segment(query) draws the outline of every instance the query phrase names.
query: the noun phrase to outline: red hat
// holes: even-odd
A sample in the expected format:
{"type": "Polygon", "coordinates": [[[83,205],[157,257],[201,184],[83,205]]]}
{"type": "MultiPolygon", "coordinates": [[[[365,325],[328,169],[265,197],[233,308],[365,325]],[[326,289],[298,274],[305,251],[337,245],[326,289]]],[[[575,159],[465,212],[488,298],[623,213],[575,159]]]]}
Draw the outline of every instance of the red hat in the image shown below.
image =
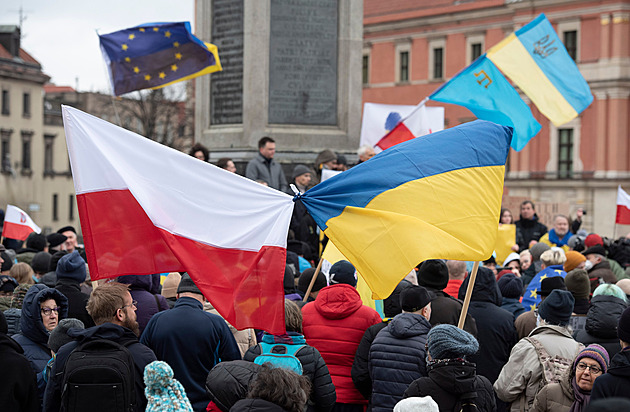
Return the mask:
{"type": "Polygon", "coordinates": [[[595,245],[599,245],[603,246],[604,244],[602,238],[597,234],[593,233],[589,235],[585,239],[584,243],[586,248],[589,248],[595,245]]]}

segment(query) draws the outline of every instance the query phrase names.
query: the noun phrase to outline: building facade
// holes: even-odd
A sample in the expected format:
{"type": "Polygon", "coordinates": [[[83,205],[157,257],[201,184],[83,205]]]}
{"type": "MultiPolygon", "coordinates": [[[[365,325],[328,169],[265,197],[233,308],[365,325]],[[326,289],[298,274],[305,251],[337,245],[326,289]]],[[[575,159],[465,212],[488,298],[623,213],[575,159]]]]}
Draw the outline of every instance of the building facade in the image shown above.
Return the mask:
{"type": "MultiPolygon", "coordinates": [[[[448,0],[417,1],[393,0],[388,1],[364,0],[363,102],[398,104],[417,104],[495,44],[542,13],[548,17],[591,88],[595,100],[579,117],[557,128],[531,104],[532,113],[543,128],[521,152],[510,151],[504,193],[508,204],[516,205],[515,200],[528,198],[547,205],[550,211],[574,213],[579,206],[588,211],[582,228],[609,236],[619,236],[628,232],[630,227],[614,225],[618,184],[630,191],[630,0],[606,0],[598,1],[576,0],[488,0],[470,1],[448,0]]],[[[466,108],[429,101],[428,105],[445,106],[445,126],[450,127],[476,119],[466,108]]]]}

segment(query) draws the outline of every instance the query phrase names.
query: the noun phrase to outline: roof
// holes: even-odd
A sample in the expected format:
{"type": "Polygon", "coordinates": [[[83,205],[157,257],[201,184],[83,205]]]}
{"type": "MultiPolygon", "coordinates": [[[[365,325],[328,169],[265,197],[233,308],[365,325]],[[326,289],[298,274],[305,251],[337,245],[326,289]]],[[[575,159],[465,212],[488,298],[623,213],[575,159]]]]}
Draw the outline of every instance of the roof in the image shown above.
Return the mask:
{"type": "Polygon", "coordinates": [[[17,25],[16,25],[0,25],[0,33],[12,33],[20,29],[19,28],[17,25]]]}
{"type": "MultiPolygon", "coordinates": [[[[25,63],[29,63],[41,67],[41,64],[28,53],[23,49],[20,48],[19,53],[19,58],[25,63]]],[[[0,58],[10,60],[14,60],[15,58],[9,51],[0,44],[0,58]]]]}
{"type": "Polygon", "coordinates": [[[73,93],[77,91],[72,87],[70,86],[60,86],[50,83],[48,83],[44,85],[44,92],[47,93],[73,93]]]}

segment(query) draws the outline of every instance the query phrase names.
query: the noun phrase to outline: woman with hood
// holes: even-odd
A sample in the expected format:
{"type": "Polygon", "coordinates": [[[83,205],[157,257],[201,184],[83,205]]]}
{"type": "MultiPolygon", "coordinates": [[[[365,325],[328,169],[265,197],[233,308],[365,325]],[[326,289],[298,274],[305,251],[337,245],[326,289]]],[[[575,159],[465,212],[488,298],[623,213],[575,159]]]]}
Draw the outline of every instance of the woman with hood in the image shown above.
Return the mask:
{"type": "Polygon", "coordinates": [[[118,277],[118,282],[129,285],[129,290],[133,300],[138,301],[136,313],[140,333],[141,335],[152,316],[161,311],[170,309],[168,303],[163,295],[153,293],[155,281],[159,282],[159,278],[156,280],[153,275],[128,275],[118,277]]]}

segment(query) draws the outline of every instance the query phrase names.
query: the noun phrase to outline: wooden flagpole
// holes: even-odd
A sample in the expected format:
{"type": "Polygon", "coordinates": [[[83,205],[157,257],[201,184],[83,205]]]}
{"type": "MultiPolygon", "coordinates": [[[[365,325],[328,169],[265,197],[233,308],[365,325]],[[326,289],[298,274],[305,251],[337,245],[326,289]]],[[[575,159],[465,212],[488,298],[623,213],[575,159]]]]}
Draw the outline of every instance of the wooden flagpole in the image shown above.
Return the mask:
{"type": "Polygon", "coordinates": [[[319,262],[316,268],[307,290],[303,299],[303,302],[307,302],[307,300],[310,294],[321,268],[323,260],[325,259],[321,258],[320,258],[319,262]]]}
{"type": "Polygon", "coordinates": [[[479,261],[475,261],[467,288],[460,316],[458,324],[458,328],[463,329],[472,293],[476,279],[477,274],[480,262],[479,261]]]}

